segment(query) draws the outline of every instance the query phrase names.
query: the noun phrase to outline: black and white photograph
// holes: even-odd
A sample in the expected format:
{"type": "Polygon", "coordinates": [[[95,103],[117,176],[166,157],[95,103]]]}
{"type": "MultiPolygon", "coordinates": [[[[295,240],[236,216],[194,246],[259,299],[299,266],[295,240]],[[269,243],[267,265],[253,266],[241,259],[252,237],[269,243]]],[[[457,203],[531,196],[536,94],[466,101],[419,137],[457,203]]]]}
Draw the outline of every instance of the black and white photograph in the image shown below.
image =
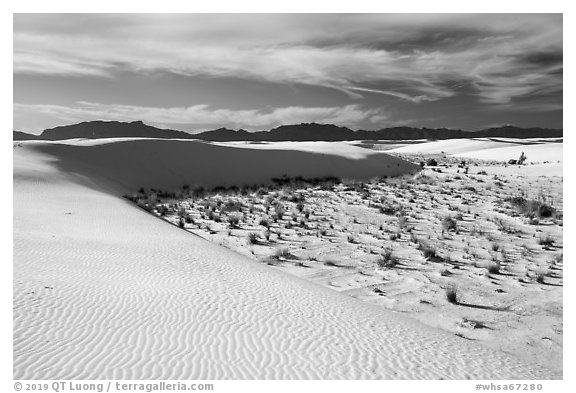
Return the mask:
{"type": "Polygon", "coordinates": [[[510,13],[13,13],[12,270],[12,376],[14,381],[57,380],[196,380],[437,380],[542,381],[563,380],[564,197],[563,176],[563,13],[522,13],[510,13]]]}

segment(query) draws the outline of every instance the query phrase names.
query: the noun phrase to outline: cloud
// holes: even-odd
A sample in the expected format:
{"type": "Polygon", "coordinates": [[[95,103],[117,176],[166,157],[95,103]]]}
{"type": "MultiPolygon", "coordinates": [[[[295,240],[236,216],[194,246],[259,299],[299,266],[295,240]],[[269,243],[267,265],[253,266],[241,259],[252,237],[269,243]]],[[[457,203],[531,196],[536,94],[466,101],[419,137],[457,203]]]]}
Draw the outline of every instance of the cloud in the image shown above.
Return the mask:
{"type": "Polygon", "coordinates": [[[14,21],[14,72],[21,74],[83,75],[112,77],[126,71],[150,75],[165,72],[194,77],[218,78],[230,77],[284,84],[301,84],[334,88],[357,100],[368,94],[385,95],[416,104],[456,96],[459,92],[449,87],[452,81],[464,81],[483,104],[508,104],[518,98],[553,91],[562,92],[562,16],[553,14],[445,14],[297,15],[118,15],[16,15],[14,21]]]}
{"type": "Polygon", "coordinates": [[[198,105],[187,107],[175,107],[165,108],[123,105],[115,105],[86,102],[79,102],[74,106],[39,104],[14,104],[14,116],[23,116],[30,113],[46,115],[69,122],[92,120],[108,120],[127,121],[142,120],[150,123],[172,125],[176,124],[199,125],[211,125],[215,124],[253,129],[306,122],[328,123],[353,127],[364,121],[379,124],[389,118],[381,109],[373,109],[363,110],[357,105],[349,105],[341,107],[299,107],[295,106],[269,109],[270,110],[244,110],[212,109],[207,105],[198,105]]]}

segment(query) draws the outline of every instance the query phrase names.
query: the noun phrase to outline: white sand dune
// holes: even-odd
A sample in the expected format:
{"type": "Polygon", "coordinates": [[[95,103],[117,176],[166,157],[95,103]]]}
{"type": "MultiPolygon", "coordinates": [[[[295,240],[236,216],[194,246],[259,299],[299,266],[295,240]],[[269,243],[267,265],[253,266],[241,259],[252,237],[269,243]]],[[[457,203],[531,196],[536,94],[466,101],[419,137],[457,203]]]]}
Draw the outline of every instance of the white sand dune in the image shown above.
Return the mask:
{"type": "Polygon", "coordinates": [[[363,159],[290,151],[245,150],[190,141],[123,141],[111,142],[25,142],[14,144],[14,301],[13,374],[15,379],[194,379],[399,378],[545,379],[562,377],[553,372],[425,326],[385,310],[272,269],[196,237],[142,211],[118,196],[127,190],[142,186],[171,187],[194,182],[207,185],[262,181],[271,175],[316,175],[336,174],[372,176],[390,164],[389,171],[410,170],[414,167],[383,155],[368,154],[363,159]]]}
{"type": "Polygon", "coordinates": [[[112,187],[123,192],[134,191],[141,187],[153,187],[163,189],[181,188],[185,183],[191,186],[195,184],[210,187],[249,184],[270,183],[271,178],[284,175],[291,176],[315,177],[334,176],[366,180],[374,177],[386,175],[392,176],[419,170],[418,166],[389,155],[336,143],[330,155],[326,147],[319,153],[314,153],[311,144],[280,144],[276,146],[253,145],[251,149],[186,140],[138,139],[103,139],[97,140],[72,140],[50,144],[39,142],[29,145],[58,158],[57,166],[64,170],[106,182],[113,181],[112,187]]]}
{"type": "Polygon", "coordinates": [[[538,139],[483,138],[475,139],[454,139],[412,144],[390,150],[389,152],[404,153],[415,153],[438,154],[443,153],[453,156],[467,158],[473,158],[486,160],[507,161],[510,159],[517,159],[523,151],[528,158],[526,162],[542,162],[547,161],[552,162],[563,161],[562,153],[563,149],[562,138],[538,139]]]}

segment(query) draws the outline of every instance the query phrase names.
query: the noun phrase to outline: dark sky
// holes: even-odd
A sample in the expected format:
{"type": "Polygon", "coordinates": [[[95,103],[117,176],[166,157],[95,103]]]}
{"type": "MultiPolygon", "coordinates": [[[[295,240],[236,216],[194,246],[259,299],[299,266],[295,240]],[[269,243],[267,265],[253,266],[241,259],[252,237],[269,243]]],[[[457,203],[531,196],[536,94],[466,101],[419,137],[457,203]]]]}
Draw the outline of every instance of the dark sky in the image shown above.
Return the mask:
{"type": "Polygon", "coordinates": [[[504,124],[562,128],[563,53],[562,14],[128,14],[14,14],[14,129],[34,133],[50,127],[96,119],[125,121],[142,120],[148,124],[194,132],[222,127],[262,130],[285,124],[308,122],[330,123],[369,130],[399,125],[459,128],[471,130],[504,124]]]}

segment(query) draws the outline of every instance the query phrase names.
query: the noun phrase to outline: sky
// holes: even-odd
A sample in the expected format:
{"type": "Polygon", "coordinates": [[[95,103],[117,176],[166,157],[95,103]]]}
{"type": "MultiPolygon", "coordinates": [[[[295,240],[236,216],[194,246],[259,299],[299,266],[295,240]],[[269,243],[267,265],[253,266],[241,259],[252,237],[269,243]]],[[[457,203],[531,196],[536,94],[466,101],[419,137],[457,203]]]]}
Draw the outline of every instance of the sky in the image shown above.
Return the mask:
{"type": "Polygon", "coordinates": [[[397,126],[458,128],[472,130],[509,124],[525,127],[562,128],[563,61],[562,14],[373,14],[13,14],[13,117],[15,130],[38,134],[46,128],[92,120],[142,121],[153,126],[196,132],[223,127],[253,131],[306,122],[330,123],[357,129],[373,130],[397,126]]]}

